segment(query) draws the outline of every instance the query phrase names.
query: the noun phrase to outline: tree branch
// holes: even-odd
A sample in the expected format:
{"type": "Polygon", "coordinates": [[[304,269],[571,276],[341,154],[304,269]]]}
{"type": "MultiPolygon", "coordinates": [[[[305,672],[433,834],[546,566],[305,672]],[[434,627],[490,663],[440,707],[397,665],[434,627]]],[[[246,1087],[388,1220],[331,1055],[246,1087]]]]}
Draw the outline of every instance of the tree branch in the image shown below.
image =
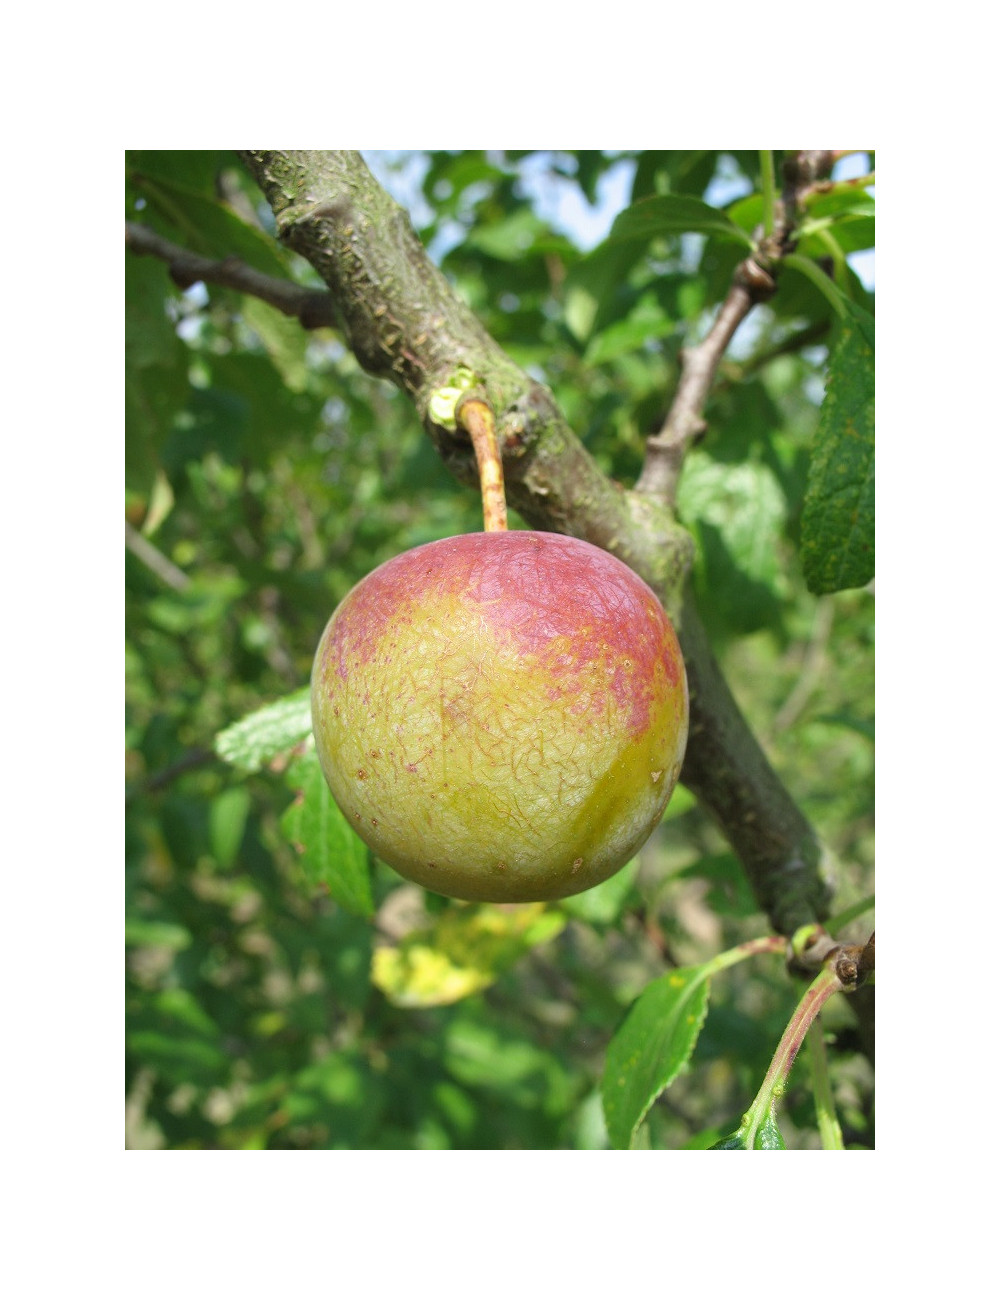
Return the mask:
{"type": "Polygon", "coordinates": [[[738,269],[732,285],[708,334],[697,347],[683,349],[681,356],[681,375],[676,394],[662,429],[647,440],[644,464],[635,486],[635,491],[660,498],[671,506],[675,505],[677,485],[687,450],[706,428],[703,409],[720,361],[736,330],[756,303],[774,292],[774,282],[749,258],[738,269]]]}
{"type": "Polygon", "coordinates": [[[172,243],[145,225],[126,221],[126,246],[135,253],[153,255],[167,263],[171,279],[184,290],[199,282],[218,285],[260,298],[288,316],[297,318],[306,330],[337,324],[331,296],[328,292],[308,289],[260,272],[235,257],[216,260],[197,255],[172,243]]]}
{"type": "Polygon", "coordinates": [[[410,396],[422,422],[448,468],[464,483],[478,486],[479,480],[470,438],[436,423],[430,406],[433,393],[449,384],[458,369],[471,370],[494,413],[509,502],[530,525],[585,538],[613,552],[646,577],[671,613],[679,617],[682,588],[694,554],[691,539],[661,504],[641,499],[608,479],[565,421],[549,390],[530,377],[496,343],[428,257],[405,212],[384,192],[356,152],[247,151],[241,155],[273,207],[280,237],[319,271],[331,290],[340,329],[359,362],[369,373],[390,380],[410,396]]]}
{"type": "MultiPolygon", "coordinates": [[[[462,367],[472,372],[494,412],[510,502],[529,525],[584,538],[620,556],[654,588],[678,627],[691,689],[691,732],[682,778],[708,808],[738,853],[760,904],[780,934],[826,916],[829,893],[817,838],[763,754],[723,679],[686,588],[694,547],[661,492],[627,491],[603,473],[566,423],[550,392],[519,368],[499,347],[429,259],[404,212],[378,185],[356,151],[244,151],[241,155],[274,210],[280,237],[314,266],[329,286],[339,327],[363,367],[407,391],[446,464],[464,483],[479,483],[469,438],[435,424],[429,399],[462,367]]],[[[692,373],[683,410],[700,409],[723,347],[746,310],[738,294],[692,373]]]]}
{"type": "Polygon", "coordinates": [[[798,917],[825,918],[832,890],[828,863],[815,831],[782,785],[742,715],[715,659],[691,595],[684,603],[679,637],[687,670],[691,699],[690,737],[680,780],[696,795],[722,830],[741,862],[760,905],[780,934],[793,935],[798,917]]]}

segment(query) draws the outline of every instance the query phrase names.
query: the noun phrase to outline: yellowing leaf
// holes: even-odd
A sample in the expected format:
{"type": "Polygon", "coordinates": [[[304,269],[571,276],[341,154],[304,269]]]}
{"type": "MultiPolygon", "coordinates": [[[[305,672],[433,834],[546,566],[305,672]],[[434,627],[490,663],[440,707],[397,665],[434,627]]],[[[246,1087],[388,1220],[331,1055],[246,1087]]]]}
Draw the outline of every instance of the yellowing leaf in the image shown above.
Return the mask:
{"type": "Polygon", "coordinates": [[[565,925],[565,917],[541,903],[518,905],[457,905],[440,914],[430,927],[410,933],[396,946],[378,948],[373,956],[372,979],[392,1003],[405,1007],[447,1005],[485,989],[528,950],[555,937],[565,925]]]}

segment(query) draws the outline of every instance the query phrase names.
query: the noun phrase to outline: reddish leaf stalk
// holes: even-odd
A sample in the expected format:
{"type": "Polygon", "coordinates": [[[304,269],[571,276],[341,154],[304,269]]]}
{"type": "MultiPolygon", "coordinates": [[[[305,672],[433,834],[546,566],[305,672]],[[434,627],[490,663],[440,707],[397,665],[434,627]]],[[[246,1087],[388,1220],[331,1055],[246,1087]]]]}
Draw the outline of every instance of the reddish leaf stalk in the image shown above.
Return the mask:
{"type": "Polygon", "coordinates": [[[827,1000],[836,993],[844,989],[844,985],[834,969],[826,967],[809,987],[797,1007],[782,1037],[757,1096],[744,1118],[748,1150],[754,1150],[756,1133],[769,1115],[776,1100],[784,1091],[791,1068],[809,1029],[827,1000]]]}

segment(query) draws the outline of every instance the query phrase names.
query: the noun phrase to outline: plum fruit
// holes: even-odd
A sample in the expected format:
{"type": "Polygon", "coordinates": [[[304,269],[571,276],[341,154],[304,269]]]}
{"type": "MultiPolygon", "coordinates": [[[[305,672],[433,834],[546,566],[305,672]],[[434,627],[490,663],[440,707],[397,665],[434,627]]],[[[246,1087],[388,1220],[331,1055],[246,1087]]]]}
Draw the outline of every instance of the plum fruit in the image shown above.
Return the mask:
{"type": "Polygon", "coordinates": [[[313,728],[321,765],[336,802],[360,837],[397,872],[434,892],[465,900],[517,902],[557,899],[583,891],[608,878],[638,851],[659,821],[679,775],[689,726],[685,668],[674,630],[652,590],[621,561],[587,542],[553,533],[516,530],[460,535],[414,548],[381,565],[354,587],[336,609],[321,638],[312,673],[313,728]]]}

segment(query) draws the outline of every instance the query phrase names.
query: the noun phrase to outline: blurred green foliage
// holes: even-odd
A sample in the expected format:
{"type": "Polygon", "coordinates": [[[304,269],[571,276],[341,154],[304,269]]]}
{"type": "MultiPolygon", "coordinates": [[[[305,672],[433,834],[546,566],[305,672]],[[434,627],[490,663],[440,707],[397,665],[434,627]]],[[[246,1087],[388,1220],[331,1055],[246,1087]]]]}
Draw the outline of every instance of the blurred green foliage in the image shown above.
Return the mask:
{"type": "MultiPolygon", "coordinates": [[[[609,1145],[599,1093],[607,1046],[633,1001],[652,979],[767,931],[725,842],[682,789],[639,859],[606,886],[567,902],[532,944],[504,942],[493,982],[445,1005],[401,1005],[373,980],[374,954],[422,931],[463,930],[462,908],[407,885],[382,864],[361,862],[356,892],[334,898],[296,846],[293,755],[272,754],[249,773],[215,754],[215,736],[247,715],[304,687],[325,621],[350,587],[382,560],[426,540],[481,527],[478,496],[450,479],[400,393],[365,376],[332,331],[306,332],[257,300],[217,287],[178,290],[158,259],[126,255],[126,763],[127,1145],[175,1148],[600,1148],[609,1145]]],[[[722,296],[760,210],[756,153],[575,152],[387,154],[371,161],[405,197],[420,234],[458,290],[508,352],[552,388],[566,415],[605,470],[630,485],[676,385],[680,348],[699,335],[722,296]],[[582,209],[626,178],[616,237],[586,249],[555,213],[558,196],[582,209]],[[690,200],[686,230],[672,229],[656,202],[674,194],[690,200]]],[[[800,560],[804,505],[829,353],[842,327],[828,299],[807,277],[788,271],[776,297],[738,332],[707,408],[708,431],[683,474],[679,506],[698,543],[696,582],[705,618],[735,693],[776,767],[841,863],[839,906],[869,892],[874,850],[874,598],[869,586],[813,597],[800,560]]],[[[760,958],[718,977],[692,1063],[648,1113],[639,1145],[705,1147],[732,1130],[758,1085],[799,991],[777,960],[760,958]]],[[[276,243],[269,211],[233,153],[135,152],[126,156],[126,215],[196,253],[238,256],[263,271],[317,286],[315,272],[276,243]]],[[[874,304],[846,258],[875,240],[867,193],[810,211],[816,245],[848,299],[866,314],[874,304]]],[[[871,1144],[871,1069],[854,1049],[851,1015],[834,1002],[823,1022],[839,1044],[832,1072],[848,1143],[871,1144]]],[[[781,1128],[789,1147],[817,1144],[804,1067],[795,1068],[781,1128]]]]}

